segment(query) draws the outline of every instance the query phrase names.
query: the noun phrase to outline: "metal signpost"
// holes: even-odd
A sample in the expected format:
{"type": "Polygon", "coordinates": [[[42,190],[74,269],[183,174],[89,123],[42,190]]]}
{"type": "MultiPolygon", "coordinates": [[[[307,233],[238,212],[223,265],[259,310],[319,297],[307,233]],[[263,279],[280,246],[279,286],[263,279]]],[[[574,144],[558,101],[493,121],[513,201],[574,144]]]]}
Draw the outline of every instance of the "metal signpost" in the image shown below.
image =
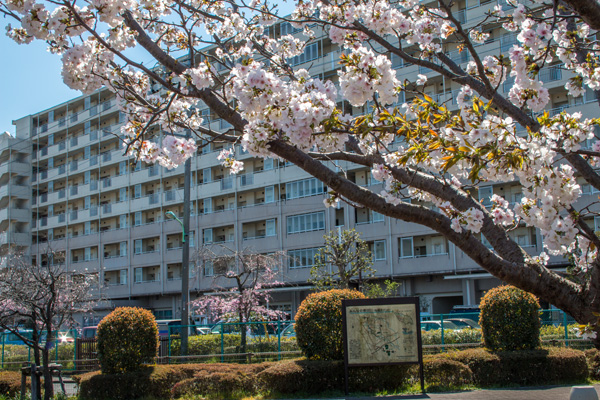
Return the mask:
{"type": "Polygon", "coordinates": [[[419,372],[422,392],[425,393],[421,332],[420,325],[419,300],[417,296],[416,297],[342,300],[342,313],[344,348],[345,374],[345,394],[349,393],[348,371],[349,367],[370,366],[384,366],[402,364],[419,364],[419,372]]]}

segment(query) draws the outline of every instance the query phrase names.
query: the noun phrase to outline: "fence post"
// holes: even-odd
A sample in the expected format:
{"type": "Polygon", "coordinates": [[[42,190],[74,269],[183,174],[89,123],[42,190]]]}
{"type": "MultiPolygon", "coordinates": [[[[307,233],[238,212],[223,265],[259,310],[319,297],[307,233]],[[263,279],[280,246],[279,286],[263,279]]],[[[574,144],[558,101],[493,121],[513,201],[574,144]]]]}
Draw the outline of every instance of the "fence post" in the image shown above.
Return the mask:
{"type": "Polygon", "coordinates": [[[2,335],[2,358],[1,356],[2,369],[4,369],[4,365],[5,351],[5,332],[3,332],[2,335]]]}
{"type": "Polygon", "coordinates": [[[57,337],[55,341],[55,361],[58,361],[58,333],[56,333],[57,337]]]}
{"type": "Polygon", "coordinates": [[[224,327],[222,322],[220,323],[221,341],[221,362],[224,362],[224,327]]]}
{"type": "Polygon", "coordinates": [[[31,360],[31,347],[28,346],[28,362],[32,361],[31,360]]]}
{"type": "Polygon", "coordinates": [[[78,333],[77,329],[74,329],[74,352],[73,367],[76,371],[77,367],[77,349],[79,337],[78,339],[78,333]]]}
{"type": "Polygon", "coordinates": [[[278,340],[278,360],[281,360],[281,332],[282,334],[281,327],[281,322],[279,319],[277,322],[278,340]]]}
{"type": "Polygon", "coordinates": [[[441,330],[441,338],[442,352],[446,351],[445,350],[444,343],[445,345],[444,338],[444,323],[443,314],[440,314],[441,330]]]}
{"type": "Polygon", "coordinates": [[[565,346],[567,347],[569,346],[568,337],[568,333],[567,318],[567,314],[563,311],[562,310],[563,316],[564,331],[565,337],[565,346]]]}
{"type": "MultiPolygon", "coordinates": [[[[172,363],[171,362],[171,339],[170,330],[170,326],[166,325],[168,326],[168,364],[172,363]]],[[[181,354],[181,341],[180,343],[180,356],[181,354]]]]}

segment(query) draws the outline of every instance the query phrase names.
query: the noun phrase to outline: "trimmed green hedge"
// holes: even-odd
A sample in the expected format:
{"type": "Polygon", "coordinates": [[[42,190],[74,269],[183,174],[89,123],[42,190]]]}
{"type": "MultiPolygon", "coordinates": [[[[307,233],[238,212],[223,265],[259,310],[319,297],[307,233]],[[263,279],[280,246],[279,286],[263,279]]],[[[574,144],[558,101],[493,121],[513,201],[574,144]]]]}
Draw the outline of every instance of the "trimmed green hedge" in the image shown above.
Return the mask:
{"type": "Polygon", "coordinates": [[[537,349],[540,345],[540,325],[539,304],[536,297],[532,294],[510,285],[506,285],[490,289],[481,300],[479,322],[482,328],[485,347],[495,351],[526,350],[537,349]]]}
{"type": "Polygon", "coordinates": [[[131,400],[146,397],[153,397],[157,399],[169,399],[171,395],[171,389],[176,383],[192,377],[198,369],[198,364],[184,365],[162,365],[142,367],[139,371],[114,374],[103,374],[98,371],[88,373],[72,378],[80,385],[79,394],[80,400],[131,400]]]}
{"type": "Polygon", "coordinates": [[[260,390],[259,382],[256,378],[257,374],[270,367],[272,363],[261,363],[259,364],[207,364],[197,371],[192,378],[189,378],[175,384],[171,391],[173,398],[178,398],[184,396],[192,396],[196,394],[207,394],[216,395],[220,398],[228,397],[236,393],[240,392],[245,394],[250,393],[254,393],[260,390]]]}
{"type": "Polygon", "coordinates": [[[315,360],[339,360],[343,358],[342,311],[342,300],[349,299],[362,299],[366,298],[362,293],[355,290],[345,289],[334,289],[310,294],[300,304],[295,317],[295,328],[298,344],[307,358],[315,360]]]}
{"type": "MultiPolygon", "coordinates": [[[[212,334],[206,335],[191,336],[188,343],[189,355],[200,355],[221,354],[221,334],[212,334]]],[[[257,338],[249,339],[245,351],[254,353],[267,352],[278,352],[278,341],[277,336],[271,336],[268,338],[257,338]]],[[[223,334],[224,354],[240,353],[241,335],[237,334],[223,334]]],[[[281,351],[294,351],[299,349],[295,338],[287,338],[281,337],[281,351]]],[[[179,355],[180,349],[180,340],[171,340],[171,355],[175,356],[179,355]]]]}
{"type": "MultiPolygon", "coordinates": [[[[458,344],[481,343],[482,339],[482,334],[481,329],[464,328],[466,329],[457,330],[445,329],[444,332],[444,344],[458,344]]],[[[422,331],[422,345],[441,345],[441,330],[422,331]]]]}
{"type": "MultiPolygon", "coordinates": [[[[279,362],[259,373],[257,378],[262,382],[265,389],[270,392],[285,394],[301,393],[316,394],[328,391],[342,391],[344,387],[344,365],[342,361],[307,360],[295,360],[279,362]]],[[[350,391],[371,392],[382,390],[394,390],[407,384],[411,376],[411,366],[401,365],[379,367],[354,367],[349,369],[350,391]]]]}
{"type": "MultiPolygon", "coordinates": [[[[247,396],[276,394],[291,395],[298,394],[317,394],[329,391],[342,391],[344,386],[344,370],[343,361],[301,360],[248,364],[188,364],[145,367],[142,371],[120,374],[103,374],[95,372],[75,377],[80,385],[80,400],[132,400],[149,396],[158,400],[184,396],[209,396],[222,399],[240,392],[247,396]]],[[[537,350],[492,353],[483,349],[473,349],[429,356],[424,359],[425,380],[429,390],[444,389],[456,389],[473,384],[480,386],[527,385],[581,382],[588,377],[588,367],[585,354],[581,351],[565,348],[544,348],[537,350]]],[[[398,366],[350,368],[350,390],[363,392],[393,391],[418,381],[418,366],[398,366]]],[[[598,352],[589,352],[588,359],[599,365],[598,352]]]]}
{"type": "Polygon", "coordinates": [[[586,356],[590,379],[591,378],[595,380],[600,380],[600,352],[596,349],[589,349],[585,351],[585,356],[586,356]]]}
{"type": "MultiPolygon", "coordinates": [[[[0,371],[0,395],[4,395],[10,397],[14,396],[20,393],[21,385],[21,373],[13,371],[0,371]]],[[[30,388],[30,380],[31,379],[27,378],[27,387],[30,388]]]]}
{"type": "Polygon", "coordinates": [[[516,384],[521,385],[530,385],[556,383],[577,382],[585,380],[588,376],[588,369],[585,354],[577,350],[566,348],[551,347],[532,350],[497,352],[493,353],[484,349],[471,349],[439,355],[437,357],[445,357],[462,363],[471,369],[474,383],[480,386],[492,386],[516,384]]]}
{"type": "Polygon", "coordinates": [[[132,372],[140,369],[144,363],[152,362],[156,356],[159,343],[157,325],[153,314],[148,310],[137,307],[118,307],[101,320],[97,328],[97,345],[98,359],[103,373],[117,373],[132,372]]]}

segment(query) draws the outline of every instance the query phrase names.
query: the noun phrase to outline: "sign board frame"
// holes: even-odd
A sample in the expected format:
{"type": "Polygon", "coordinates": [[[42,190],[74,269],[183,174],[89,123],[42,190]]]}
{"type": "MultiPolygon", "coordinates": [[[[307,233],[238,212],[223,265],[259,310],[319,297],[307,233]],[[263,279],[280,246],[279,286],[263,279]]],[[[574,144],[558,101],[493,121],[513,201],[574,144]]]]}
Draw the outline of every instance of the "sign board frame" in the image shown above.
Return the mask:
{"type": "Polygon", "coordinates": [[[349,392],[348,371],[349,367],[372,366],[383,366],[409,364],[419,364],[419,373],[422,393],[425,393],[424,380],[424,371],[420,320],[419,297],[394,297],[392,298],[358,299],[348,300],[342,300],[342,321],[343,335],[344,357],[345,381],[345,392],[347,396],[349,392]],[[375,362],[371,363],[349,364],[348,343],[348,328],[347,311],[349,307],[379,307],[389,305],[414,305],[415,321],[417,333],[417,343],[418,361],[404,361],[381,363],[375,362]]]}

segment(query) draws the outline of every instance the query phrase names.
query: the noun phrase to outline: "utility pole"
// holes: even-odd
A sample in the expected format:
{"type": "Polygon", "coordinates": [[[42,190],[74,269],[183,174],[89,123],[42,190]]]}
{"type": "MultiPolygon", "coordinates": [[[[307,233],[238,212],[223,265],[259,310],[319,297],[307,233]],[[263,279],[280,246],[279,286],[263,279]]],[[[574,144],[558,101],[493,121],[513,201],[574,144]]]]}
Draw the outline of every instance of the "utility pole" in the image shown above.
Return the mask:
{"type": "MultiPolygon", "coordinates": [[[[184,238],[182,260],[182,293],[181,297],[182,301],[181,310],[181,324],[185,327],[181,331],[181,355],[188,356],[189,308],[189,252],[190,248],[189,243],[190,209],[191,175],[191,156],[185,161],[184,180],[184,195],[183,206],[184,208],[183,223],[184,238]]],[[[191,131],[186,129],[186,139],[191,139],[191,131]]]]}

